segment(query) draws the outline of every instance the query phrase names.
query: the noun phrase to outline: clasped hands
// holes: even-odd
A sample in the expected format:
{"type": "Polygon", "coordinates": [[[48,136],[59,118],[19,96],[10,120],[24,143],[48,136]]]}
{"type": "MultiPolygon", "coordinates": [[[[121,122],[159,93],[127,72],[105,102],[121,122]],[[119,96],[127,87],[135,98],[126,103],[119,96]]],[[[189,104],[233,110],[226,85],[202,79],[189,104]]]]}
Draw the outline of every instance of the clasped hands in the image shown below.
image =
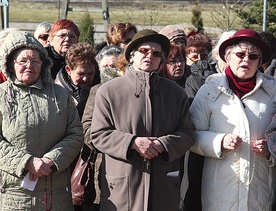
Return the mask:
{"type": "Polygon", "coordinates": [[[137,137],[134,141],[132,145],[132,149],[136,150],[140,155],[146,159],[151,159],[157,156],[158,156],[158,154],[163,152],[165,150],[163,146],[157,137],[137,137]]]}
{"type": "MultiPolygon", "coordinates": [[[[238,148],[241,144],[243,142],[241,138],[238,136],[234,134],[226,134],[223,139],[222,142],[222,148],[225,149],[230,150],[234,150],[238,148]]],[[[251,147],[253,152],[257,155],[266,157],[270,155],[270,153],[268,149],[267,142],[265,139],[261,139],[259,140],[251,141],[251,147]]]]}
{"type": "Polygon", "coordinates": [[[30,174],[30,179],[31,181],[35,181],[39,177],[41,177],[45,175],[47,176],[48,175],[52,172],[51,166],[53,166],[54,165],[52,161],[48,158],[42,157],[44,158],[35,157],[31,157],[33,158],[30,158],[26,165],[25,169],[29,170],[30,174]]]}

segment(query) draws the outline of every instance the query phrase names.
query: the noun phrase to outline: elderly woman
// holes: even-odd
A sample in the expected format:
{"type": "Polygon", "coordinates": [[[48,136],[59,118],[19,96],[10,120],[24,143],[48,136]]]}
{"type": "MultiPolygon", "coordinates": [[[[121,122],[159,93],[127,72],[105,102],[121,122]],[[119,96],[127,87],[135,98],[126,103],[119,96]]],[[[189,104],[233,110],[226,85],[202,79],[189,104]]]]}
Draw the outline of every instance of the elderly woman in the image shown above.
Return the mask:
{"type": "Polygon", "coordinates": [[[183,89],[174,82],[158,76],[158,69],[160,64],[169,52],[170,43],[166,37],[152,30],[145,29],[138,32],[126,48],[124,55],[129,64],[125,75],[113,79],[101,85],[97,92],[91,128],[91,138],[94,146],[103,153],[101,188],[101,210],[113,211],[118,210],[143,210],[158,211],[162,210],[171,211],[178,210],[180,199],[180,193],[181,164],[180,159],[193,143],[192,137],[195,131],[189,112],[188,98],[183,89]]]}
{"type": "Polygon", "coordinates": [[[115,45],[110,45],[103,47],[97,54],[95,59],[98,63],[100,71],[104,71],[107,68],[115,68],[115,62],[118,56],[122,53],[123,49],[115,45]]]}
{"type": "Polygon", "coordinates": [[[3,72],[8,80],[0,85],[0,125],[1,130],[0,141],[0,169],[2,177],[0,210],[50,210],[55,211],[68,210],[74,210],[70,190],[70,172],[68,168],[78,153],[83,143],[82,129],[77,110],[70,96],[65,89],[52,83],[50,71],[52,63],[45,49],[39,41],[31,35],[25,32],[16,31],[10,33],[6,38],[0,50],[0,64],[3,72]]]}
{"type": "Polygon", "coordinates": [[[228,39],[221,44],[219,49],[220,57],[229,65],[223,73],[214,74],[208,77],[205,83],[199,90],[191,106],[190,111],[198,132],[196,134],[195,139],[196,143],[190,150],[205,156],[205,160],[203,168],[202,189],[202,206],[203,210],[211,211],[218,210],[252,210],[267,211],[272,210],[272,205],[274,201],[275,182],[273,182],[272,173],[275,169],[272,159],[268,150],[267,143],[265,139],[265,131],[271,121],[272,117],[276,110],[275,98],[276,88],[275,79],[258,71],[261,64],[266,62],[270,57],[270,48],[261,38],[259,34],[253,30],[249,29],[241,29],[228,39]]]}
{"type": "Polygon", "coordinates": [[[49,37],[48,39],[50,43],[50,46],[45,48],[48,52],[49,56],[52,60],[53,62],[53,66],[51,70],[52,78],[55,79],[57,74],[64,65],[65,67],[65,56],[67,51],[72,44],[76,44],[80,35],[80,32],[77,25],[71,20],[67,19],[61,19],[59,20],[58,20],[53,24],[49,33],[49,37]]]}
{"type": "Polygon", "coordinates": [[[45,22],[41,22],[37,27],[34,33],[34,37],[39,40],[40,43],[45,47],[46,47],[50,46],[49,39],[48,41],[49,33],[50,29],[51,31],[52,23],[45,22]]]}

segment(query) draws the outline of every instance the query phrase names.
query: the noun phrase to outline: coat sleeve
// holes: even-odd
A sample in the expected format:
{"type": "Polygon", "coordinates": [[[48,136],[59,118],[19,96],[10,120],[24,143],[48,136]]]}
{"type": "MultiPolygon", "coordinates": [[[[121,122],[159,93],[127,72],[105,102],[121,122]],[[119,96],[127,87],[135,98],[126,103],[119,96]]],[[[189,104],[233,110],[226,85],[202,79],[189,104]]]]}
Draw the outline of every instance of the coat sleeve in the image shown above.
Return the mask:
{"type": "Polygon", "coordinates": [[[209,124],[211,113],[210,109],[209,108],[210,101],[204,96],[205,90],[207,89],[204,84],[199,90],[190,108],[190,112],[193,120],[196,127],[197,131],[195,135],[195,144],[191,147],[191,151],[204,156],[217,158],[221,158],[223,154],[222,155],[221,142],[222,140],[225,135],[224,133],[217,133],[209,130],[209,124]]]}
{"type": "Polygon", "coordinates": [[[1,127],[0,144],[0,170],[5,171],[11,174],[15,175],[19,177],[23,174],[25,166],[27,162],[32,156],[30,153],[22,148],[19,148],[13,145],[4,138],[2,134],[2,114],[0,114],[0,129],[1,127]]]}
{"type": "Polygon", "coordinates": [[[91,128],[91,141],[94,146],[101,152],[120,159],[127,160],[128,158],[128,152],[132,142],[135,137],[135,135],[125,132],[119,131],[115,128],[113,119],[114,117],[109,103],[100,91],[102,89],[99,89],[96,94],[95,104],[92,121],[91,128]]]}
{"type": "Polygon", "coordinates": [[[82,118],[82,122],[84,138],[84,143],[92,149],[93,147],[90,140],[90,130],[92,119],[95,103],[95,98],[96,92],[98,88],[98,87],[95,86],[90,89],[90,91],[89,96],[87,100],[87,101],[82,118]]]}
{"type": "Polygon", "coordinates": [[[167,153],[167,157],[165,157],[165,161],[170,162],[181,157],[186,151],[190,149],[190,147],[194,144],[194,140],[193,140],[195,132],[195,127],[190,115],[189,110],[189,105],[188,98],[185,93],[185,97],[183,98],[182,107],[180,115],[178,124],[175,130],[175,131],[170,134],[160,137],[158,137],[161,142],[165,148],[167,153]]]}
{"type": "Polygon", "coordinates": [[[83,131],[78,112],[76,107],[73,102],[73,101],[69,95],[68,97],[67,104],[67,111],[65,111],[64,115],[67,115],[66,130],[62,139],[49,150],[49,152],[45,153],[43,157],[47,157],[53,161],[58,171],[62,171],[68,167],[73,161],[80,151],[81,148],[83,144],[83,131]]]}
{"type": "Polygon", "coordinates": [[[276,157],[276,114],[274,114],[272,121],[268,127],[265,134],[266,136],[268,147],[269,150],[271,154],[275,159],[276,157]]]}

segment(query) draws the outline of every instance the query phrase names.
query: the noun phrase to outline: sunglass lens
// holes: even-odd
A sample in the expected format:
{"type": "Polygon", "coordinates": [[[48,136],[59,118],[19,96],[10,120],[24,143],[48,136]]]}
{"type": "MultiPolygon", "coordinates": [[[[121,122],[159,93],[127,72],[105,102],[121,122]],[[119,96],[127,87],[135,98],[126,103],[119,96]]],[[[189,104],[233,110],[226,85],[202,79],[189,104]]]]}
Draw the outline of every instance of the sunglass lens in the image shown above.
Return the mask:
{"type": "Polygon", "coordinates": [[[155,51],[154,50],[153,55],[156,57],[161,57],[161,52],[155,51]]]}
{"type": "Polygon", "coordinates": [[[250,60],[255,60],[259,58],[259,55],[257,54],[250,54],[249,57],[250,60]]]}
{"type": "MultiPolygon", "coordinates": [[[[259,55],[257,54],[249,54],[248,57],[250,60],[255,60],[259,58],[259,55]]],[[[242,52],[236,52],[236,56],[240,58],[241,59],[243,59],[246,55],[246,53],[242,52]]]]}
{"type": "Polygon", "coordinates": [[[138,49],[139,52],[143,54],[146,54],[153,53],[151,54],[155,57],[161,57],[161,52],[157,51],[153,51],[150,49],[145,48],[142,48],[138,49]]]}
{"type": "Polygon", "coordinates": [[[242,59],[244,58],[246,54],[242,52],[236,52],[236,56],[242,59]]]}
{"type": "Polygon", "coordinates": [[[45,34],[41,35],[38,37],[44,41],[46,41],[48,39],[49,35],[48,34],[45,34]]]}

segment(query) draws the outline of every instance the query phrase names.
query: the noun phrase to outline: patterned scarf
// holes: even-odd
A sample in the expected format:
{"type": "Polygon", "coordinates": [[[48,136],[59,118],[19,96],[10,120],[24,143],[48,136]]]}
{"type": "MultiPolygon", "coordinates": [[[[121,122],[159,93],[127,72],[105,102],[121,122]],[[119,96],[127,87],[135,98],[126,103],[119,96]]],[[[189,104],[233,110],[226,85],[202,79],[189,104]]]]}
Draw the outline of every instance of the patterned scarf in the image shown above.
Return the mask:
{"type": "Polygon", "coordinates": [[[229,82],[229,86],[238,97],[241,98],[247,93],[248,93],[253,90],[256,84],[256,74],[255,72],[254,76],[249,79],[244,80],[239,78],[233,74],[233,73],[229,66],[225,69],[225,73],[227,78],[229,82]]]}

